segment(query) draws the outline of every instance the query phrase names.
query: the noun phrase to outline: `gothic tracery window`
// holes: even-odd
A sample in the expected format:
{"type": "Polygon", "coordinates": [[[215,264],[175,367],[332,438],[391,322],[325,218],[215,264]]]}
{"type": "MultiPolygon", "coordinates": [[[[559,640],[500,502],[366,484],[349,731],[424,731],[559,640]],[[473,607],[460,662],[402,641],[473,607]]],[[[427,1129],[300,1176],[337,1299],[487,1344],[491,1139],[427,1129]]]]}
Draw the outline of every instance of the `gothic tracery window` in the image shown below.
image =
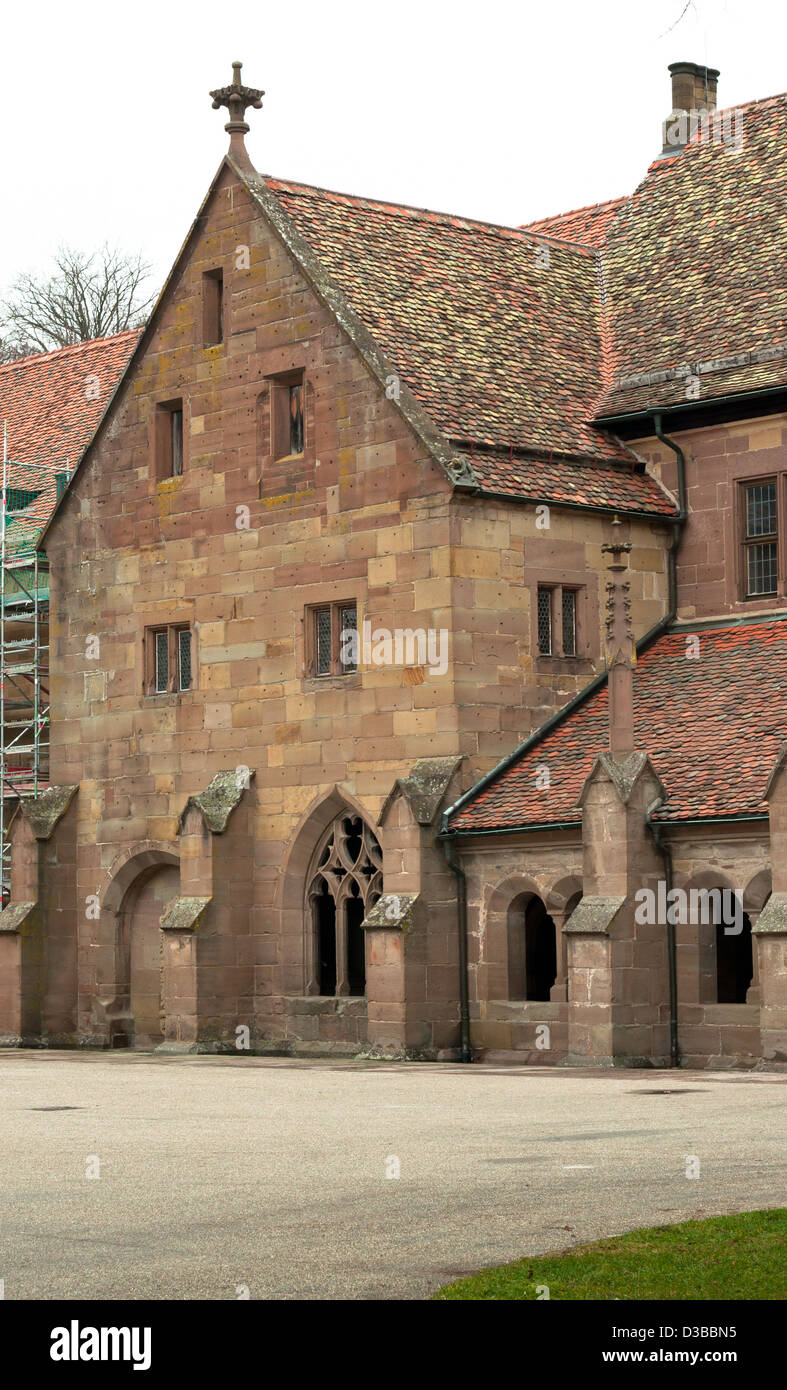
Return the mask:
{"type": "Polygon", "coordinates": [[[342,815],[328,828],[318,845],[307,881],[307,895],[312,931],[311,991],[321,995],[365,995],[365,942],[362,924],[367,913],[382,894],[382,850],[374,834],[360,817],[342,815]]]}

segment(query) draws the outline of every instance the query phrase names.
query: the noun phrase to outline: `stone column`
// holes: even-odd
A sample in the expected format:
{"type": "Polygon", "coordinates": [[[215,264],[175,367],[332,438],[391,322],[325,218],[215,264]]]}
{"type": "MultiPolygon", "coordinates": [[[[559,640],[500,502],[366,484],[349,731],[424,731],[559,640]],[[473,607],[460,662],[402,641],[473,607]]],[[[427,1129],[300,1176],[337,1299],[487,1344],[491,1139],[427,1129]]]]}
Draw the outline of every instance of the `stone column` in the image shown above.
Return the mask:
{"type": "Polygon", "coordinates": [[[33,800],[23,801],[11,829],[11,893],[9,902],[0,915],[0,1046],[72,1045],[76,1035],[77,980],[76,969],[76,812],[68,813],[77,791],[77,786],[52,787],[33,800]]]}
{"type": "Polygon", "coordinates": [[[776,761],[766,792],[769,810],[770,852],[773,891],[752,929],[757,954],[760,1001],[760,1030],[762,1063],[767,1066],[787,1066],[787,747],[776,761]]]}
{"type": "Polygon", "coordinates": [[[164,1041],[157,1050],[164,1052],[242,1050],[253,1047],[253,945],[249,923],[253,893],[252,810],[247,788],[254,773],[243,779],[234,770],[217,774],[203,793],[189,799],[181,815],[181,896],[171,902],[162,917],[165,1018],[164,1041]]]}
{"type": "Polygon", "coordinates": [[[368,1026],[368,1048],[370,1055],[434,1057],[457,1048],[459,1037],[459,971],[455,881],[438,841],[441,807],[459,794],[460,757],[417,760],[407,778],[397,779],[380,815],[385,895],[365,919],[368,1026]]]}

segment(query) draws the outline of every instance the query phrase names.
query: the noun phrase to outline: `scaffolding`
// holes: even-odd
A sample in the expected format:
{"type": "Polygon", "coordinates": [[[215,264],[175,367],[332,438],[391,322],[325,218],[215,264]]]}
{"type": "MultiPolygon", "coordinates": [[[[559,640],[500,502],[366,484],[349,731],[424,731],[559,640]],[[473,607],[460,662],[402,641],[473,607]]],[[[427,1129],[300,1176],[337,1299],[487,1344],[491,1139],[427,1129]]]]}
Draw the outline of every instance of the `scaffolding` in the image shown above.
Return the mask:
{"type": "Polygon", "coordinates": [[[38,532],[8,527],[8,469],[7,430],[4,424],[3,441],[2,492],[0,496],[0,898],[4,907],[10,895],[10,827],[23,799],[37,796],[49,783],[49,570],[47,557],[37,549],[38,532]]]}

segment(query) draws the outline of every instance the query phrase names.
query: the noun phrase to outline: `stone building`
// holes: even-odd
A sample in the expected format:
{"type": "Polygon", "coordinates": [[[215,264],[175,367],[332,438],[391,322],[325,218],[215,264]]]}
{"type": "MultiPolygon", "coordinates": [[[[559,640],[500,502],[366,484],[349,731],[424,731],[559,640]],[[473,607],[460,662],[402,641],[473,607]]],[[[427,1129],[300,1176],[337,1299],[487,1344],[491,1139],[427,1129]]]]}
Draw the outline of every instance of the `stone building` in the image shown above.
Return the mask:
{"type": "Polygon", "coordinates": [[[780,1064],[785,1050],[787,986],[779,833],[787,833],[783,796],[785,409],[784,160],[787,97],[753,103],[716,131],[714,72],[678,63],[663,150],[632,197],[514,229],[329,192],[256,174],[245,148],[245,113],[263,94],[234,81],[210,95],[229,110],[230,146],[111,401],[40,541],[51,567],[52,784],[13,820],[10,902],[0,916],[0,1034],[7,1043],[335,1052],[432,1057],[509,1056],[542,1062],[780,1064]],[[704,894],[698,924],[666,922],[665,893],[694,887],[740,890],[740,931],[716,919],[739,900],[704,894]]]}

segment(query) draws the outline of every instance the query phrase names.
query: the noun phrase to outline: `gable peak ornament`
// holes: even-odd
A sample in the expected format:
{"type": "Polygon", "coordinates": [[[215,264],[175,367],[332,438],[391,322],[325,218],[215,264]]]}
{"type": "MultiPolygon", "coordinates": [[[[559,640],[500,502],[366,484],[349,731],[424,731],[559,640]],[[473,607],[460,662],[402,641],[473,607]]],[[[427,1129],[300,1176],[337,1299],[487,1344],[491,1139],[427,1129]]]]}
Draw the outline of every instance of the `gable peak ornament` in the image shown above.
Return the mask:
{"type": "Polygon", "coordinates": [[[245,119],[246,108],[261,109],[264,91],[242,85],[241,78],[242,63],[237,61],[232,63],[233,73],[232,84],[211,91],[213,109],[219,109],[223,106],[227,107],[230,119],[225,125],[225,130],[231,135],[229,154],[231,158],[250,166],[250,162],[243,138],[250,128],[245,119]]]}

